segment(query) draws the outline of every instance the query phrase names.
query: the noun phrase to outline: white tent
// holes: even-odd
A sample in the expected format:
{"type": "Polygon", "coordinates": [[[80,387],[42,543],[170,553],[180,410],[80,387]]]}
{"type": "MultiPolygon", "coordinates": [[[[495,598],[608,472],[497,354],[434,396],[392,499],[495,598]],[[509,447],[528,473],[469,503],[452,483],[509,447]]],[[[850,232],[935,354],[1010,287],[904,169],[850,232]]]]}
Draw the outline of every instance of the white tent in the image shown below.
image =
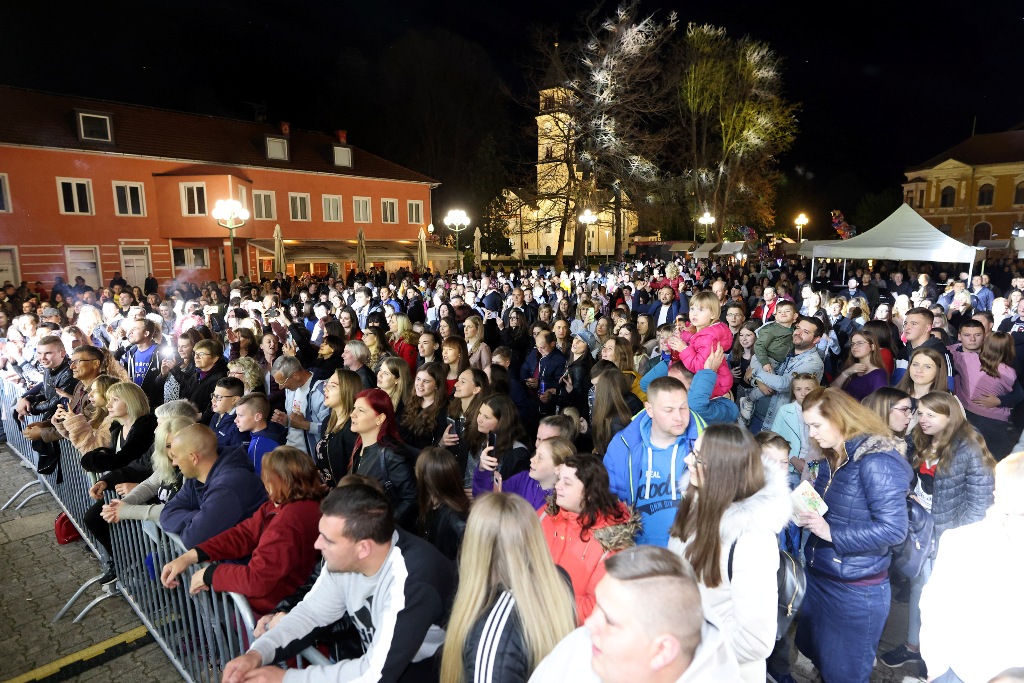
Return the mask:
{"type": "Polygon", "coordinates": [[[966,245],[944,234],[923,218],[907,204],[902,204],[899,208],[875,227],[853,238],[814,246],[813,258],[899,260],[945,262],[964,262],[972,264],[984,258],[985,250],[966,245]]]}
{"type": "Polygon", "coordinates": [[[693,253],[693,258],[708,258],[721,244],[717,242],[706,242],[698,247],[693,253]]]}

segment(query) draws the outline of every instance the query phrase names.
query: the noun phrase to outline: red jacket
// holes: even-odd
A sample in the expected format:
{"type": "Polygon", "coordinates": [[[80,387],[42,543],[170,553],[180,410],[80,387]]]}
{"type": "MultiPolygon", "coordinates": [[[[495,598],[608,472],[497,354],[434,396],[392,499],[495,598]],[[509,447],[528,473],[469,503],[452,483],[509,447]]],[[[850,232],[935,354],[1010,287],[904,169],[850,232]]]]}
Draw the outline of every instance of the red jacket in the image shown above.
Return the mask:
{"type": "Polygon", "coordinates": [[[212,560],[238,560],[252,556],[247,564],[218,564],[214,570],[212,588],[217,591],[240,593],[246,597],[255,613],[261,615],[272,610],[280,600],[290,595],[305,583],[321,553],[313,547],[319,533],[318,526],[321,515],[318,500],[301,500],[278,506],[269,501],[263,504],[252,517],[200,544],[198,548],[212,560]]]}
{"type": "Polygon", "coordinates": [[[415,376],[417,369],[418,351],[417,346],[409,343],[400,337],[391,345],[398,356],[407,362],[410,368],[410,372],[415,376]]]}
{"type": "Polygon", "coordinates": [[[609,556],[634,544],[634,538],[639,526],[638,517],[632,516],[624,503],[619,502],[619,519],[603,517],[581,538],[581,527],[576,514],[561,510],[554,516],[550,515],[542,508],[539,512],[543,533],[555,563],[566,571],[570,576],[576,601],[578,622],[581,626],[595,608],[595,586],[605,576],[604,560],[609,556]]]}
{"type": "MultiPolygon", "coordinates": [[[[715,322],[707,327],[695,332],[683,331],[680,335],[681,339],[689,345],[679,353],[679,358],[687,369],[694,373],[702,371],[708,358],[715,350],[719,344],[725,353],[729,353],[733,342],[733,337],[728,325],[721,322],[715,322]]],[[[712,398],[724,396],[732,389],[734,379],[728,363],[723,361],[717,371],[717,378],[712,398]]]]}

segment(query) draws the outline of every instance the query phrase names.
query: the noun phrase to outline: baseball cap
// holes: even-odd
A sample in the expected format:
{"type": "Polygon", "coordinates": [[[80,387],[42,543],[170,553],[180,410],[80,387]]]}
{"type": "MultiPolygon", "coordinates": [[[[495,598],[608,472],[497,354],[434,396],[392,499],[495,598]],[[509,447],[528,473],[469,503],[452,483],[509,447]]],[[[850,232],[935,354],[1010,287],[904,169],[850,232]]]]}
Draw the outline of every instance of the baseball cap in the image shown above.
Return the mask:
{"type": "Polygon", "coordinates": [[[585,342],[590,349],[591,353],[595,353],[600,347],[600,343],[594,334],[587,329],[582,329],[571,336],[574,338],[578,338],[585,342]]]}

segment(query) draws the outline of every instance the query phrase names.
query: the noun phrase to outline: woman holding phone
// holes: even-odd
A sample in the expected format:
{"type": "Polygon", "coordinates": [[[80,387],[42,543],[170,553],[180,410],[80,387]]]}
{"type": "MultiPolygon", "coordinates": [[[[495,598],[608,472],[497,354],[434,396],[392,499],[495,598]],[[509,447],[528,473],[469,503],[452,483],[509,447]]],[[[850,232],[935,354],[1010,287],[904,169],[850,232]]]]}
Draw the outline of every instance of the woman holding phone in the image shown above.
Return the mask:
{"type": "Polygon", "coordinates": [[[484,492],[501,490],[501,481],[529,468],[530,454],[526,445],[519,440],[523,438],[523,430],[515,404],[508,395],[496,394],[485,399],[478,408],[476,422],[477,432],[468,434],[466,439],[469,450],[467,466],[467,478],[471,478],[474,497],[484,492]]]}

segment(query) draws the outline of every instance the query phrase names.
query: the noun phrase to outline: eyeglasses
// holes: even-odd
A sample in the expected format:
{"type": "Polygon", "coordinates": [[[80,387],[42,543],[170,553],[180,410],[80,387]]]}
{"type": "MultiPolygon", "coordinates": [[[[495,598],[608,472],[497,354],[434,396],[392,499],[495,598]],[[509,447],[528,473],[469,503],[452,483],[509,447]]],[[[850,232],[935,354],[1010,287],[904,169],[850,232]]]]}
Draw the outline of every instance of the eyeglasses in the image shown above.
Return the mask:
{"type": "Polygon", "coordinates": [[[917,413],[916,409],[910,406],[895,406],[890,409],[893,411],[897,411],[902,413],[906,416],[911,416],[917,413]]]}
{"type": "Polygon", "coordinates": [[[869,342],[862,340],[851,343],[851,347],[857,347],[870,344],[869,343],[869,342]]]}
{"type": "Polygon", "coordinates": [[[196,357],[207,357],[212,356],[212,354],[208,352],[202,351],[195,351],[197,352],[193,352],[193,356],[196,357]]]}
{"type": "Polygon", "coordinates": [[[99,359],[85,358],[87,359],[70,359],[69,362],[70,365],[76,365],[81,363],[90,362],[100,362],[99,359]]]}
{"type": "Polygon", "coordinates": [[[237,398],[236,396],[230,395],[218,395],[215,393],[211,393],[210,397],[212,401],[215,401],[224,399],[237,398]]]}
{"type": "Polygon", "coordinates": [[[230,371],[229,369],[228,375],[231,376],[240,377],[244,376],[244,372],[240,371],[230,371]]]}

